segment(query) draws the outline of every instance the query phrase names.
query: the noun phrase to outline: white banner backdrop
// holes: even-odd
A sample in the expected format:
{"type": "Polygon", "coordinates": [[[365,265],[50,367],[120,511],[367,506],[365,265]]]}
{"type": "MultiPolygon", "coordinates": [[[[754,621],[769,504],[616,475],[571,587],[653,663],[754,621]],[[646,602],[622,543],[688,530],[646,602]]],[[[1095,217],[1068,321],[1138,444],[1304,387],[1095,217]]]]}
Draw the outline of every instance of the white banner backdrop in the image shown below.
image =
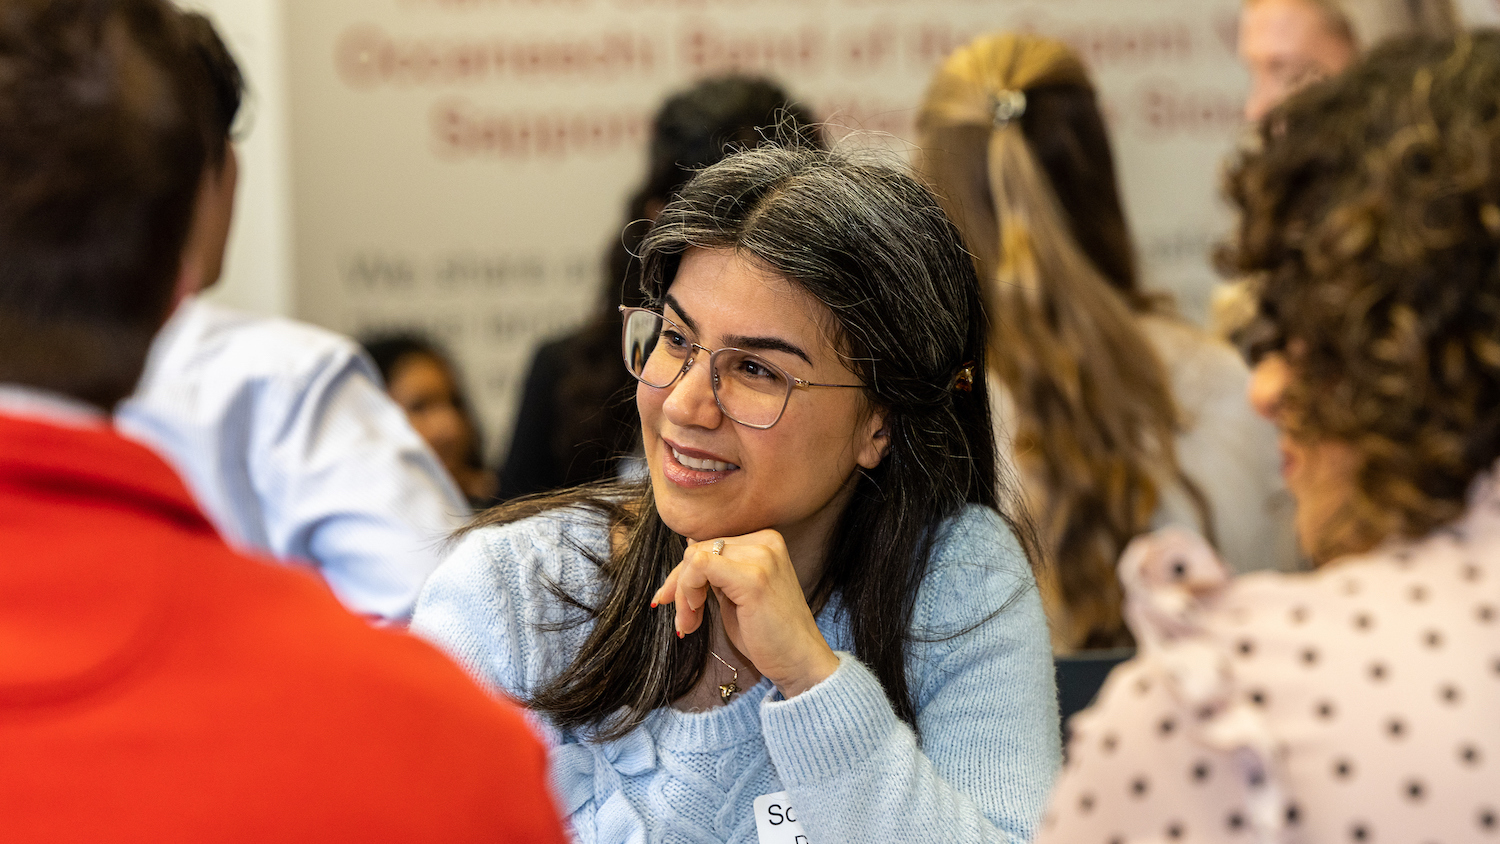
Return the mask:
{"type": "Polygon", "coordinates": [[[766,72],[819,115],[842,127],[889,134],[879,141],[906,155],[916,106],[935,66],[951,49],[984,32],[1018,27],[1065,39],[1081,52],[1096,75],[1114,134],[1118,163],[1147,281],[1176,295],[1184,314],[1202,319],[1213,280],[1206,253],[1228,225],[1217,187],[1219,170],[1239,131],[1245,79],[1234,52],[1237,0],[451,0],[298,0],[287,8],[297,316],[357,335],[382,328],[413,327],[428,331],[456,352],[485,421],[492,453],[507,443],[514,403],[534,343],[576,324],[595,300],[606,247],[617,236],[627,192],[642,178],[649,119],[663,98],[697,77],[732,70],[766,72]]]}

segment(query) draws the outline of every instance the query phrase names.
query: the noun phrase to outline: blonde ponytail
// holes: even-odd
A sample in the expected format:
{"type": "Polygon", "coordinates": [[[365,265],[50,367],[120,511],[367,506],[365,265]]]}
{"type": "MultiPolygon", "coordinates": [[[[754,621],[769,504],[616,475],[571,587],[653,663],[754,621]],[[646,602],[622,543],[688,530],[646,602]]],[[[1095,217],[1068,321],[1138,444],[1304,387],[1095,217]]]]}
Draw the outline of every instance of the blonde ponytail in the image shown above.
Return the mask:
{"type": "Polygon", "coordinates": [[[1113,566],[1127,541],[1148,529],[1159,504],[1162,484],[1183,481],[1172,445],[1179,421],[1166,370],[1139,326],[1132,301],[1113,287],[1079,246],[1068,217],[1014,114],[1028,91],[1055,85],[1089,88],[1081,62],[1061,43],[1018,34],[983,38],[951,56],[930,88],[920,121],[924,148],[935,151],[924,165],[978,257],[991,319],[990,360],[1016,407],[1012,449],[1049,564],[1038,573],[1053,616],[1055,641],[1064,649],[1129,643],[1121,612],[1122,595],[1113,566]],[[984,152],[985,190],[953,184],[953,164],[939,164],[947,141],[978,127],[989,134],[984,152]],[[952,202],[958,194],[970,196],[968,204],[952,202]]]}

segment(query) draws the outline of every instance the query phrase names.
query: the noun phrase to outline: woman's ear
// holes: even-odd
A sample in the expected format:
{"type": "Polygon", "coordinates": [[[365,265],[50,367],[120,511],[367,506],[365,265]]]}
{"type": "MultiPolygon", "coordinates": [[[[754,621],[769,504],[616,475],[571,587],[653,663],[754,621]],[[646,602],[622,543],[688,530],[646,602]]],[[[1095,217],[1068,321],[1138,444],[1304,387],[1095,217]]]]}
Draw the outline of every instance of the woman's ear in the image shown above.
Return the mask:
{"type": "Polygon", "coordinates": [[[884,408],[876,408],[864,425],[857,462],[863,468],[869,470],[875,469],[883,459],[890,447],[890,429],[887,423],[888,413],[884,408]]]}

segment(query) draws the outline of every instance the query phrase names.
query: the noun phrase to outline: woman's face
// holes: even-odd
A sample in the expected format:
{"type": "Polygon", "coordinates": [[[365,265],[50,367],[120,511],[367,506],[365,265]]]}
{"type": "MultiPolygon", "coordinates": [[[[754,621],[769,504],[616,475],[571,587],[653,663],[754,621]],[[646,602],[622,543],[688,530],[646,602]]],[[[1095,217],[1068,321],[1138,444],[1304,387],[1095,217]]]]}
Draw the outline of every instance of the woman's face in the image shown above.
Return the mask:
{"type": "Polygon", "coordinates": [[[387,389],[390,396],[405,411],[412,426],[433,449],[450,473],[456,476],[465,467],[474,433],[457,404],[457,391],[452,374],[444,363],[427,354],[409,354],[398,361],[392,373],[387,389]]]}
{"type": "MultiPolygon", "coordinates": [[[[791,547],[826,541],[853,488],[852,477],[857,467],[875,468],[887,445],[882,413],[871,411],[860,389],[794,387],[782,417],[769,429],[750,428],[728,419],[717,405],[712,388],[708,355],[700,350],[688,371],[665,389],[638,384],[637,401],[657,508],[668,528],[694,541],[737,536],[768,528],[778,529],[791,547]]],[[[689,249],[667,294],[664,314],[689,333],[690,340],[711,350],[730,346],[754,351],[792,376],[825,384],[858,384],[858,379],[844,364],[827,334],[835,320],[823,305],[787,280],[744,260],[733,251],[689,249]]]]}
{"type": "Polygon", "coordinates": [[[1289,423],[1283,397],[1293,375],[1291,365],[1284,353],[1266,355],[1254,368],[1249,385],[1249,400],[1257,412],[1275,424],[1280,432],[1281,471],[1287,487],[1297,503],[1295,524],[1301,549],[1317,564],[1327,563],[1333,555],[1324,550],[1336,529],[1340,511],[1353,499],[1359,462],[1355,450],[1346,443],[1332,440],[1300,441],[1287,434],[1289,423]]]}

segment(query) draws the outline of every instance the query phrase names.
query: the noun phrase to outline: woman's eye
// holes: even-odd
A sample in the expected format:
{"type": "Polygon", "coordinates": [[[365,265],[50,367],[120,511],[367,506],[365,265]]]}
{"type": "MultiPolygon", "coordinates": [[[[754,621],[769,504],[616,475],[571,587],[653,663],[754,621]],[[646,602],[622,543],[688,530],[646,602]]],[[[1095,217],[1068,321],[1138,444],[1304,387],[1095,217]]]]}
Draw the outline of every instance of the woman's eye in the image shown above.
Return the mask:
{"type": "Polygon", "coordinates": [[[661,342],[672,348],[679,349],[685,349],[689,347],[690,343],[681,333],[671,329],[663,329],[661,333],[661,342]]]}
{"type": "Polygon", "coordinates": [[[774,382],[781,380],[777,372],[764,362],[751,358],[746,358],[741,360],[737,368],[737,373],[740,377],[751,380],[774,382]]]}

